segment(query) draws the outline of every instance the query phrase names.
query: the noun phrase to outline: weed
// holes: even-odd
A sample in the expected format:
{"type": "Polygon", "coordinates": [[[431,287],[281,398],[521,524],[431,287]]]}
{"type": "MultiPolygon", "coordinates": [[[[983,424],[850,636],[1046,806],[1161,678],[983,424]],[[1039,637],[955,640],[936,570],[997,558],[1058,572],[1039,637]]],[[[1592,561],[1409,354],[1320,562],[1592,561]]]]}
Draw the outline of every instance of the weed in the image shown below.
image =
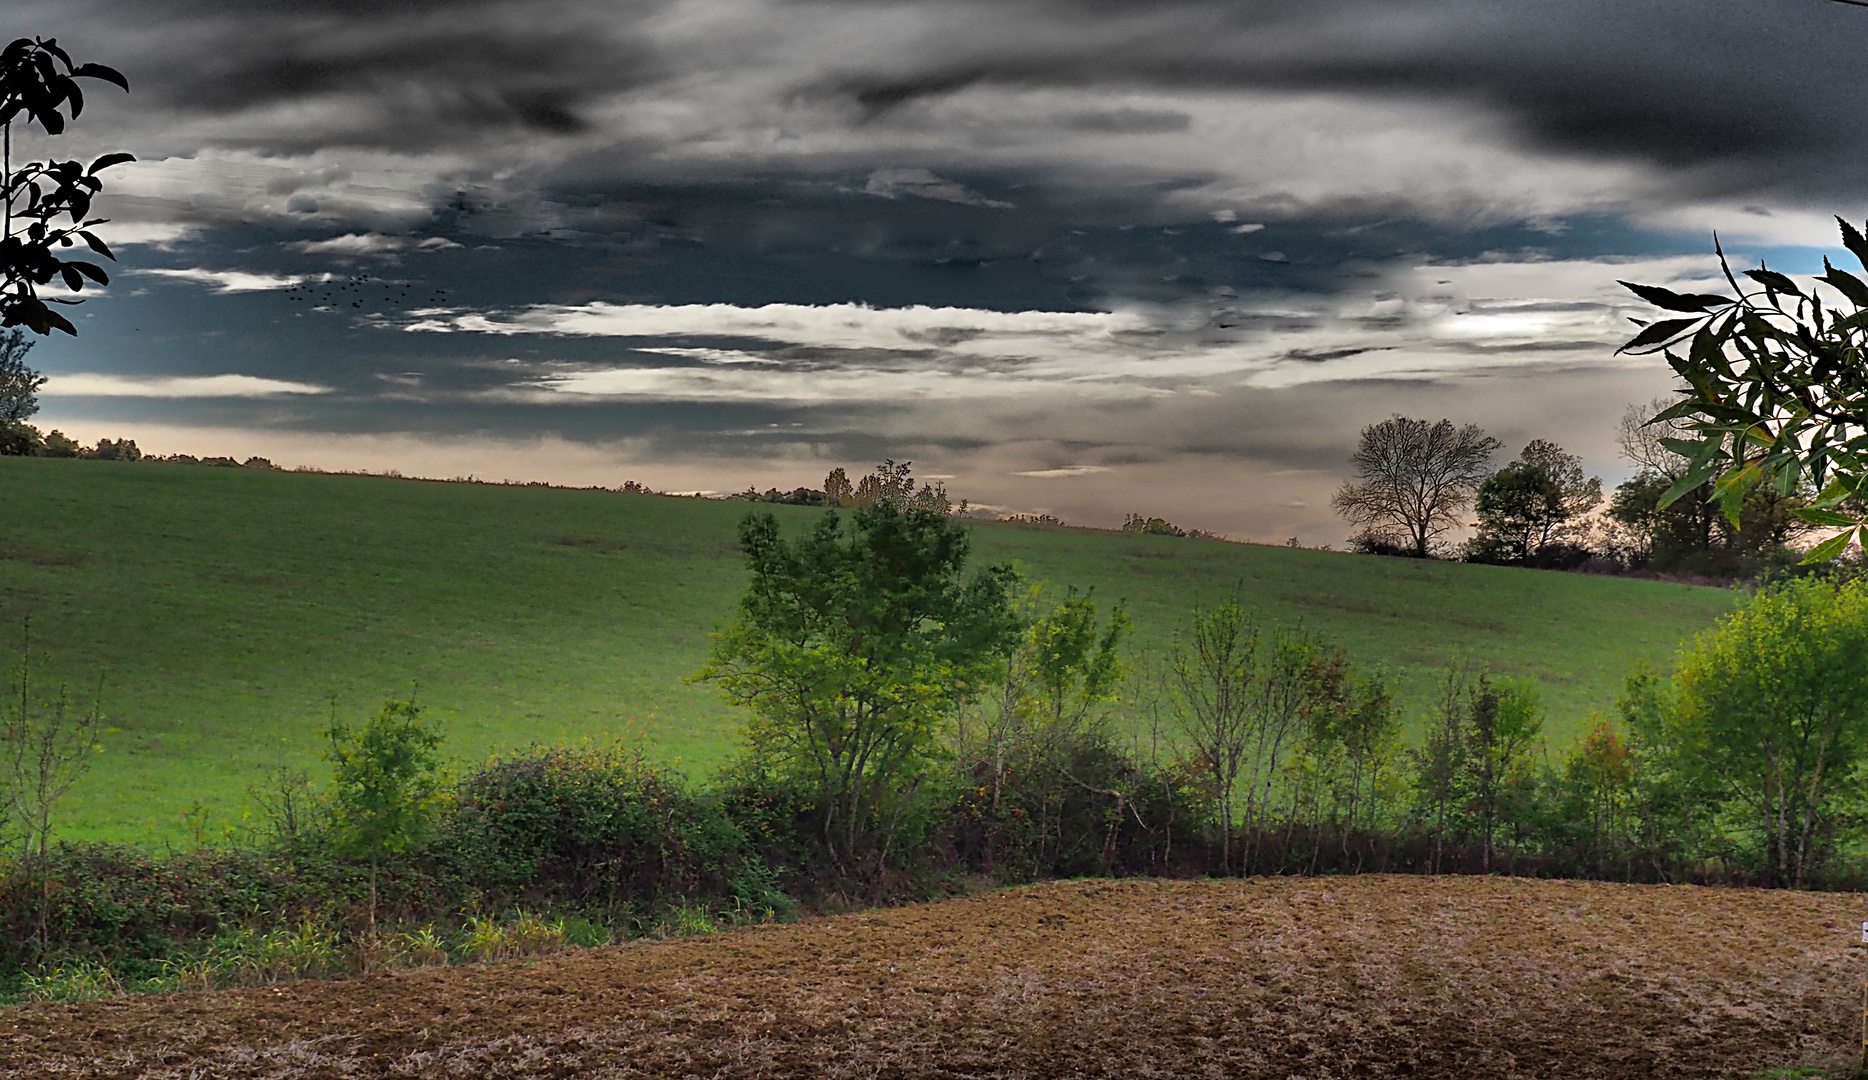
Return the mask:
{"type": "Polygon", "coordinates": [[[444,939],[429,925],[416,930],[396,935],[393,939],[393,953],[397,961],[404,966],[417,967],[441,966],[448,962],[449,956],[444,939]]]}
{"type": "Polygon", "coordinates": [[[715,933],[718,928],[715,915],[697,904],[683,903],[665,911],[656,926],[655,934],[662,937],[683,937],[715,933]]]}
{"type": "Polygon", "coordinates": [[[490,916],[474,916],[470,918],[462,939],[461,952],[468,960],[486,962],[540,955],[561,949],[566,944],[566,927],[563,921],[547,921],[543,917],[520,910],[509,923],[490,916]]]}
{"type": "Polygon", "coordinates": [[[108,966],[90,961],[74,960],[23,977],[21,996],[27,1000],[41,1002],[66,1002],[89,1001],[122,993],[122,985],[108,966]]]}

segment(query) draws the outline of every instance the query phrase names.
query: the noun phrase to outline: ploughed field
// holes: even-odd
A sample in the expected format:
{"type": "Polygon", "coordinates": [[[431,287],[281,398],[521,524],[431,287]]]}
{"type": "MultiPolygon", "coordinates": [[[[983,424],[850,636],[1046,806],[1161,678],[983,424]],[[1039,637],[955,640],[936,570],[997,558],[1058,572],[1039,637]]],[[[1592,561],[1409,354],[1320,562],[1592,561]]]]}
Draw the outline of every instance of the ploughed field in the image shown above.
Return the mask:
{"type": "Polygon", "coordinates": [[[1062,883],[851,916],[565,954],[539,961],[387,973],[353,980],[0,1010],[0,1075],[130,1077],[908,1077],[1199,1076],[1626,1077],[1751,1075],[1764,1068],[1839,1058],[1853,1049],[1866,956],[1853,945],[1862,896],[1482,878],[1371,877],[1062,883]]]}

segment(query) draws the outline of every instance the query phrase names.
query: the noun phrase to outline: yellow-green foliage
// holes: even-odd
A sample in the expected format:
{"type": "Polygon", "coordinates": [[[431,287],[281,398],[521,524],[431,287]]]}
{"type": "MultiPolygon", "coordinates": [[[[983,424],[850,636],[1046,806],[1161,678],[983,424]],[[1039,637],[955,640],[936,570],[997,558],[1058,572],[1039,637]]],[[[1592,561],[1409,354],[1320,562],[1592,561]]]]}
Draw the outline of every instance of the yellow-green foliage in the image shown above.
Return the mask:
{"type": "Polygon", "coordinates": [[[509,921],[490,916],[477,916],[470,918],[462,936],[461,953],[467,960],[483,962],[529,957],[557,951],[565,947],[566,933],[564,920],[547,920],[540,916],[520,910],[509,921]]]}
{"type": "Polygon", "coordinates": [[[445,940],[435,930],[432,925],[396,935],[393,939],[393,955],[402,966],[423,967],[445,965],[449,958],[445,940]]]}
{"type": "Polygon", "coordinates": [[[1837,814],[1862,803],[1864,779],[1858,771],[1868,751],[1868,581],[1839,584],[1807,578],[1764,591],[1697,640],[1678,662],[1671,726],[1673,741],[1711,793],[1730,807],[1741,827],[1756,833],[1771,871],[1785,884],[1798,884],[1822,851],[1837,814]]]}
{"type": "Polygon", "coordinates": [[[72,961],[24,977],[21,996],[31,1001],[54,1002],[87,1001],[122,993],[122,986],[110,969],[104,965],[83,961],[72,961]]]}

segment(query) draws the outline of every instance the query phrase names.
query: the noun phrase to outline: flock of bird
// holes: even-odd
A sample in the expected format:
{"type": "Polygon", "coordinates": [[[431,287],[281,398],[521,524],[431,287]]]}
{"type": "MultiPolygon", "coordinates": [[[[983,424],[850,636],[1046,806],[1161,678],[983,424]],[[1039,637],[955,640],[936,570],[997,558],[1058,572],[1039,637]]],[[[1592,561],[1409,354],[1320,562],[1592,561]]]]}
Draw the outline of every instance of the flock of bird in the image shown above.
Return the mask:
{"type": "MultiPolygon", "coordinates": [[[[321,280],[299,282],[287,288],[284,293],[290,301],[311,303],[314,310],[321,308],[340,310],[347,304],[351,308],[363,308],[367,300],[376,307],[376,290],[381,289],[380,304],[388,306],[411,306],[410,283],[373,279],[366,273],[343,279],[328,277],[321,280]]],[[[425,301],[417,300],[414,306],[444,306],[447,301],[447,290],[435,287],[425,301]]]]}

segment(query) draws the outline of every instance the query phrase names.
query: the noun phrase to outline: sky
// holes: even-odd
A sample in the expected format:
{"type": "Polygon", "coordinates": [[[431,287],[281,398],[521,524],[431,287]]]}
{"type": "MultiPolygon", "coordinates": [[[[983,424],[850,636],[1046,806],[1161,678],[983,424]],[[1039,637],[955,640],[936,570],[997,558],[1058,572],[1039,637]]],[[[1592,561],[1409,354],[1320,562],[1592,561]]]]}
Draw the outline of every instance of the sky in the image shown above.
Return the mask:
{"type": "Polygon", "coordinates": [[[146,452],[265,457],[280,465],[713,492],[820,485],[826,470],[902,459],[978,507],[1111,527],[1133,512],[1247,540],[1340,544],[1348,530],[1328,507],[1360,428],[1395,414],[1479,424],[1514,452],[1533,437],[1559,441],[1611,485],[1629,475],[1613,437],[1625,408],[1670,392],[1664,364],[1614,354],[1646,310],[1616,279],[1702,290],[1715,284],[1714,231],[1737,263],[1808,272],[1835,246],[1834,215],[1865,218],[1868,10],[1815,0],[913,0],[8,0],[5,36],[38,35],[127,75],[131,93],[92,82],[82,117],[59,138],[15,130],[15,155],[84,158],[123,149],[140,160],[108,171],[99,232],[119,253],[110,286],[71,312],[80,334],[43,340],[28,358],[49,376],[37,422],[83,439],[133,437],[146,452]]]}

